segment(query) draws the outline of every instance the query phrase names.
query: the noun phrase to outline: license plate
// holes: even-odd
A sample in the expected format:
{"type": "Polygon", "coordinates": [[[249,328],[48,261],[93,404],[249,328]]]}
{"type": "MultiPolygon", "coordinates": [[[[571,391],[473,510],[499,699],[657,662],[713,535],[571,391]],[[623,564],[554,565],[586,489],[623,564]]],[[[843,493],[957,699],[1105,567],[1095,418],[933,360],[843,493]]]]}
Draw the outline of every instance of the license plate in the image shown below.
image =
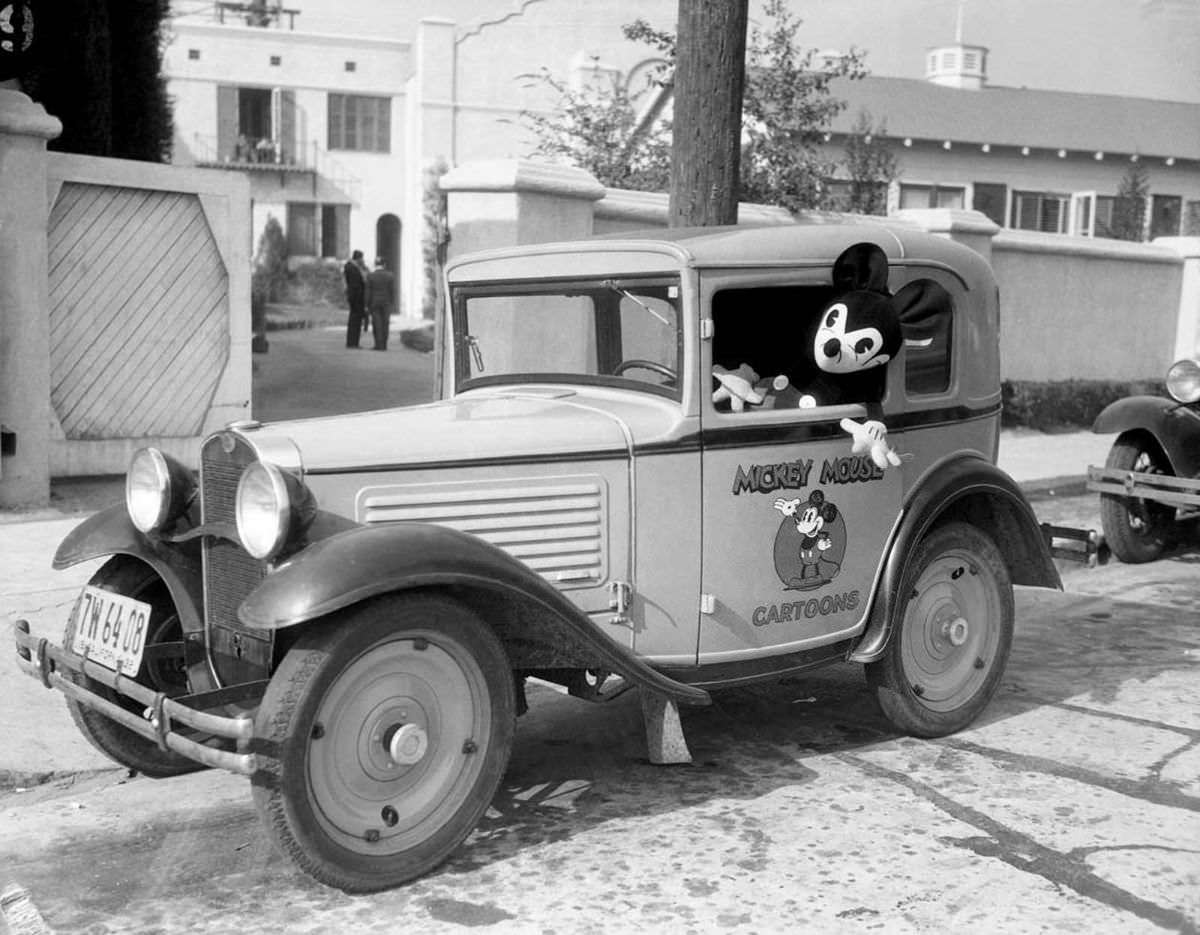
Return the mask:
{"type": "Polygon", "coordinates": [[[92,586],[85,586],[79,600],[79,609],[72,645],[73,651],[109,668],[134,676],[140,667],[152,608],[150,604],[92,586]]]}

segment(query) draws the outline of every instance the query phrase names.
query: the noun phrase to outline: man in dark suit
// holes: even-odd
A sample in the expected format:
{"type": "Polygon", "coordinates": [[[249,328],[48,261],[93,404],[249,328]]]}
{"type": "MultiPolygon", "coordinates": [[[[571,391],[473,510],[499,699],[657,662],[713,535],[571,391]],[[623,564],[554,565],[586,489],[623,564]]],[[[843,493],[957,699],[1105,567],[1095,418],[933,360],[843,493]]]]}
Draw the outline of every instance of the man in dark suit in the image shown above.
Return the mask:
{"type": "Polygon", "coordinates": [[[363,261],[363,254],[361,250],[354,250],[350,259],[344,264],[343,272],[349,309],[346,342],[347,348],[358,348],[361,330],[366,319],[366,285],[368,272],[363,261]]]}
{"type": "Polygon", "coordinates": [[[366,300],[374,335],[374,350],[386,350],[388,337],[390,316],[396,302],[396,284],[394,274],[385,267],[383,258],[376,258],[375,267],[369,274],[367,278],[366,300]]]}

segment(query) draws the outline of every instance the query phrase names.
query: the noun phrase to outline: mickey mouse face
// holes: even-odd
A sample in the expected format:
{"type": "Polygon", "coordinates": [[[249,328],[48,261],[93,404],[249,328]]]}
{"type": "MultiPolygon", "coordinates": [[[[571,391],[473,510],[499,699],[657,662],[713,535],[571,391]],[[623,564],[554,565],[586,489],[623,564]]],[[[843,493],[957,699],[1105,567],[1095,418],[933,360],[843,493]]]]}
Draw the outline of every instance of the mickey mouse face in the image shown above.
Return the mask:
{"type": "Polygon", "coordinates": [[[820,531],[824,524],[824,520],[818,505],[811,504],[796,518],[795,523],[796,528],[802,535],[811,536],[820,531]]]}
{"type": "Polygon", "coordinates": [[[879,353],[884,343],[884,336],[878,328],[868,326],[846,331],[850,318],[850,311],[845,302],[837,302],[827,308],[815,336],[813,349],[815,362],[822,371],[830,373],[849,374],[887,363],[890,358],[889,353],[879,353]]]}

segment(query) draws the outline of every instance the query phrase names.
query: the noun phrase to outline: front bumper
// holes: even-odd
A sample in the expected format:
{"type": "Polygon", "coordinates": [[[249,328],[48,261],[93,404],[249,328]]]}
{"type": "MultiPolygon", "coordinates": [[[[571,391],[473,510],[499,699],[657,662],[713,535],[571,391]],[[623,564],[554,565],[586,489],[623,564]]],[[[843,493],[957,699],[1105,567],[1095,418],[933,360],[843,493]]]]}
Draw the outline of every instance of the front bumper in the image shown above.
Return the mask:
{"type": "Polygon", "coordinates": [[[178,698],[171,698],[73,652],[31,635],[28,621],[18,620],[15,625],[18,664],[23,671],[42,682],[45,687],[59,690],[76,701],[94,709],[163,749],[173,751],[201,764],[251,777],[256,769],[255,755],[248,750],[253,736],[253,717],[248,714],[230,717],[204,710],[247,700],[262,695],[266,682],[249,683],[229,689],[178,698]],[[78,673],[144,706],[144,713],[141,717],[68,678],[63,671],[78,673]],[[180,724],[213,739],[211,744],[197,741],[174,729],[180,724]]]}

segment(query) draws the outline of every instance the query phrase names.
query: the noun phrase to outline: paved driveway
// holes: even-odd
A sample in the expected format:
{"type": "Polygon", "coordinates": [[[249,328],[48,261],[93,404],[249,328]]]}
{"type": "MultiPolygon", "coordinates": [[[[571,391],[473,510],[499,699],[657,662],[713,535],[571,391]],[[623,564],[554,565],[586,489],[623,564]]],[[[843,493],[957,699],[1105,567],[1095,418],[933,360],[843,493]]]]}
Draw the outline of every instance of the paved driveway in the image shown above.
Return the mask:
{"type": "MultiPolygon", "coordinates": [[[[353,898],[310,882],[270,851],[258,826],[244,779],[211,772],[157,783],[111,771],[76,783],[52,783],[0,798],[0,874],[25,885],[48,921],[60,932],[443,932],[474,928],[503,932],[1034,932],[1195,932],[1200,930],[1200,703],[1196,690],[1200,643],[1192,609],[1121,602],[1105,597],[1026,591],[1019,595],[1016,647],[1000,693],[976,727],[948,739],[921,742],[891,733],[866,692],[860,668],[848,666],[768,688],[723,693],[714,706],[683,715],[695,765],[657,768],[646,763],[637,700],[630,695],[598,708],[543,687],[531,693],[532,711],[518,726],[517,744],[502,791],[479,829],[439,872],[394,892],[353,898]]],[[[5,692],[11,661],[0,660],[5,692]]]]}

